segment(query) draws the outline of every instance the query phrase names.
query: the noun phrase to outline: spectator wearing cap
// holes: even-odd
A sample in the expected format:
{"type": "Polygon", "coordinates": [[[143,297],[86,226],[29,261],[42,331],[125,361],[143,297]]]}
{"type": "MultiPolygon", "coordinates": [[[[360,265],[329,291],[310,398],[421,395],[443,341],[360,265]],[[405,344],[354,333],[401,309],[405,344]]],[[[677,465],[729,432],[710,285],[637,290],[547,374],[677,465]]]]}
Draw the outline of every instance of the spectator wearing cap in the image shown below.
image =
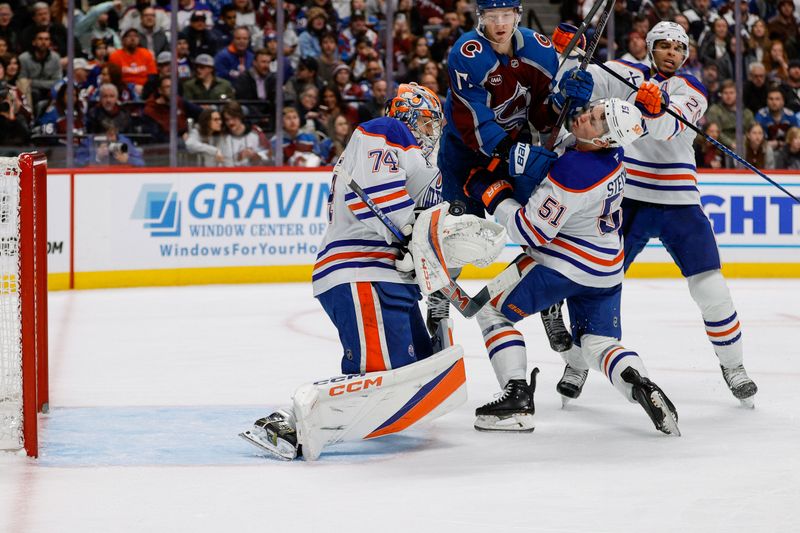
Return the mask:
{"type": "MultiPolygon", "coordinates": [[[[153,94],[157,92],[161,77],[169,77],[171,74],[171,62],[172,54],[168,51],[160,53],[157,58],[157,72],[148,76],[147,82],[145,84],[142,89],[141,96],[141,100],[146,100],[153,94]]],[[[180,83],[178,86],[180,95],[182,92],[182,86],[180,83]]]]}
{"type": "Polygon", "coordinates": [[[101,85],[99,89],[99,100],[92,106],[87,115],[87,130],[91,133],[102,133],[106,128],[104,122],[112,122],[120,132],[126,132],[130,130],[131,124],[131,118],[128,112],[120,106],[118,89],[111,83],[101,85]]]}
{"type": "Polygon", "coordinates": [[[295,25],[299,31],[303,31],[308,24],[309,18],[308,11],[312,9],[320,9],[324,11],[329,25],[333,27],[347,26],[347,22],[343,19],[342,11],[346,6],[347,12],[343,15],[349,18],[352,1],[342,0],[336,0],[336,7],[331,0],[311,0],[305,4],[308,6],[303,8],[295,15],[295,25]]]}
{"type": "Polygon", "coordinates": [[[231,81],[237,78],[248,69],[252,66],[252,62],[254,57],[254,53],[250,48],[250,31],[245,27],[237,27],[234,31],[233,40],[229,46],[219,51],[214,58],[217,77],[231,81]]]}
{"type": "Polygon", "coordinates": [[[359,84],[353,82],[352,77],[352,72],[349,66],[345,64],[341,64],[334,69],[333,76],[333,83],[345,101],[357,101],[364,98],[364,94],[362,89],[359,84]]]}
{"type": "Polygon", "coordinates": [[[192,102],[203,101],[200,105],[207,104],[208,101],[216,101],[233,99],[235,95],[234,90],[231,84],[228,80],[217,78],[214,73],[214,60],[209,54],[200,54],[195,59],[194,65],[195,71],[195,76],[183,83],[183,97],[192,102]]]}
{"type": "Polygon", "coordinates": [[[787,49],[791,51],[793,56],[797,53],[798,28],[800,21],[795,13],[795,7],[792,0],[779,0],[778,5],[778,11],[777,15],[768,21],[768,30],[771,38],[784,42],[787,49]]]}
{"type": "Polygon", "coordinates": [[[22,31],[20,38],[23,50],[32,52],[35,47],[34,42],[36,37],[40,32],[45,31],[50,35],[51,45],[58,53],[59,57],[66,57],[67,49],[67,31],[63,24],[52,20],[50,10],[50,6],[44,2],[35,2],[32,7],[32,24],[25,27],[22,31]]]}
{"type": "Polygon", "coordinates": [[[619,60],[628,61],[634,63],[638,63],[650,66],[647,48],[644,36],[637,32],[631,32],[628,36],[627,53],[621,56],[619,60]]]}
{"type": "Polygon", "coordinates": [[[155,58],[162,52],[170,50],[169,41],[165,30],[158,27],[156,23],[157,16],[155,7],[148,6],[143,9],[141,13],[141,18],[139,31],[142,45],[151,51],[155,58]]]}
{"type": "Polygon", "coordinates": [[[30,86],[32,101],[35,109],[38,102],[49,99],[49,92],[51,87],[62,78],[61,59],[58,53],[51,50],[50,34],[46,29],[37,32],[33,41],[33,50],[24,52],[19,57],[20,67],[19,82],[20,88],[24,91],[30,86]]]}
{"type": "MultiPolygon", "coordinates": [[[[74,85],[78,101],[81,106],[84,113],[88,112],[88,105],[91,87],[89,81],[89,75],[91,68],[87,60],[83,58],[75,58],[73,61],[73,73],[74,85]]],[[[63,85],[67,83],[68,78],[65,75],[60,81],[53,85],[50,91],[50,96],[51,100],[55,99],[59,89],[63,85]]]]}
{"type": "Polygon", "coordinates": [[[323,9],[316,7],[312,7],[307,11],[308,21],[305,31],[300,34],[298,45],[300,57],[318,57],[322,54],[321,41],[322,36],[327,33],[330,29],[327,23],[327,15],[323,9]]]}
{"type": "Polygon", "coordinates": [[[339,45],[339,52],[341,57],[344,62],[349,63],[355,58],[357,41],[361,39],[365,40],[371,47],[374,51],[378,49],[378,38],[376,33],[367,27],[366,18],[364,12],[356,11],[351,15],[349,25],[344,30],[340,32],[338,41],[339,45]]]}
{"type": "Polygon", "coordinates": [[[109,63],[119,66],[122,72],[122,79],[124,83],[132,83],[138,93],[141,93],[142,87],[146,83],[148,75],[156,73],[156,68],[155,59],[151,51],[140,46],[140,35],[138,31],[132,28],[124,32],[122,38],[123,48],[115,51],[109,56],[109,63]]]}
{"type": "Polygon", "coordinates": [[[762,126],[768,143],[773,150],[778,150],[782,148],[785,141],[786,133],[791,127],[800,127],[800,122],[797,115],[790,110],[785,108],[785,103],[782,91],[777,87],[773,87],[767,91],[767,106],[759,110],[754,119],[762,126]]]}
{"type": "Polygon", "coordinates": [[[184,30],[190,23],[192,17],[196,15],[202,16],[206,23],[206,27],[212,27],[214,19],[211,7],[204,0],[178,0],[178,11],[177,18],[179,31],[184,30]]]}
{"type": "Polygon", "coordinates": [[[189,55],[192,60],[202,53],[212,57],[218,52],[218,43],[212,31],[207,28],[205,15],[201,13],[195,13],[190,17],[188,26],[179,34],[189,42],[189,55]]]}
{"type": "Polygon", "coordinates": [[[218,47],[222,48],[229,46],[233,38],[233,33],[236,27],[236,8],[231,4],[226,4],[221,9],[221,13],[213,28],[214,37],[217,42],[218,47]]]}
{"type": "Polygon", "coordinates": [[[317,75],[318,67],[317,60],[311,57],[306,57],[299,60],[295,75],[288,80],[284,85],[284,97],[286,102],[298,103],[299,95],[308,87],[313,86],[319,90],[323,87],[317,75]]]}

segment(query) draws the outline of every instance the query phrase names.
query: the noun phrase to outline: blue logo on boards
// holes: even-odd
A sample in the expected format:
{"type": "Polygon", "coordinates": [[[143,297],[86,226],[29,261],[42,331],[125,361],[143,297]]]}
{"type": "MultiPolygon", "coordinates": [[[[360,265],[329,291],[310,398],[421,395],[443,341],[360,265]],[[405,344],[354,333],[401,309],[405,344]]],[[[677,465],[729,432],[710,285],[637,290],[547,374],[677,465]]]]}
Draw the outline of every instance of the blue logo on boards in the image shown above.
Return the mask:
{"type": "Polygon", "coordinates": [[[145,221],[143,227],[150,230],[151,237],[175,237],[181,235],[181,204],[177,196],[177,191],[172,191],[172,184],[143,184],[130,219],[145,221]]]}

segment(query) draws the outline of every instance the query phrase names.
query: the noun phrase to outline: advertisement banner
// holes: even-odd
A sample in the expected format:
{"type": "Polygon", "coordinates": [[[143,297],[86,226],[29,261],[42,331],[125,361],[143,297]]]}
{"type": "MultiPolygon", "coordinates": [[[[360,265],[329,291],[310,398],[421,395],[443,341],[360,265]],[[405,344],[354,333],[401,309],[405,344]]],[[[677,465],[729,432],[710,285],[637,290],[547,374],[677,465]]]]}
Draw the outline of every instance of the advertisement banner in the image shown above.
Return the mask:
{"type": "MultiPolygon", "coordinates": [[[[250,269],[251,277],[239,281],[300,280],[308,278],[325,228],[331,175],[329,169],[281,171],[227,169],[223,171],[132,172],[115,174],[83,173],[75,174],[75,273],[130,273],[133,279],[112,283],[98,280],[94,286],[123,286],[127,284],[158,284],[158,279],[142,277],[142,272],[181,272],[196,268],[194,277],[177,282],[193,283],[238,281],[222,274],[220,269],[250,269]]],[[[746,172],[702,173],[699,182],[703,206],[716,233],[724,264],[747,265],[754,274],[800,276],[800,206],[769,184],[746,172]],[[765,271],[772,265],[781,265],[773,274],[765,271]]],[[[631,273],[635,275],[675,275],[659,267],[673,264],[660,242],[652,241],[635,263],[659,268],[631,273]]],[[[774,179],[800,195],[800,174],[776,174],[774,179]]],[[[510,260],[520,251],[518,246],[509,245],[500,260],[510,260]]],[[[176,282],[174,278],[165,278],[164,285],[176,282]]]]}
{"type": "Polygon", "coordinates": [[[53,288],[63,288],[63,284],[68,281],[70,266],[70,241],[69,237],[70,225],[70,175],[49,170],[47,178],[47,237],[48,245],[47,249],[48,257],[47,266],[50,279],[50,283],[53,288]]]}

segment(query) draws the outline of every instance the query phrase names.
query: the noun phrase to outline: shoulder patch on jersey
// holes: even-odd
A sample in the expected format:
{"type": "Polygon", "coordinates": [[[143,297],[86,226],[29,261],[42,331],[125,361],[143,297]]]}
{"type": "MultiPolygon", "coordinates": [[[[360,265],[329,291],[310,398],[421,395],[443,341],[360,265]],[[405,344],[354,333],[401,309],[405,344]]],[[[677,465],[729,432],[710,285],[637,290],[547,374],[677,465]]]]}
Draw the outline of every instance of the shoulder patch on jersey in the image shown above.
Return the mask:
{"type": "Polygon", "coordinates": [[[680,74],[675,76],[682,79],[692,88],[701,94],[708,100],[708,94],[706,89],[702,83],[698,79],[691,75],[687,74],[680,74]]]}
{"type": "Polygon", "coordinates": [[[477,40],[471,39],[463,43],[459,48],[461,54],[466,57],[471,59],[475,57],[482,52],[483,46],[481,42],[477,40]]]}
{"type": "Polygon", "coordinates": [[[622,164],[622,149],[616,149],[591,152],[581,152],[577,150],[570,150],[557,160],[551,169],[549,175],[550,180],[560,188],[572,192],[585,192],[600,184],[617,171],[622,164]]]}
{"type": "Polygon", "coordinates": [[[388,117],[379,117],[361,124],[356,128],[367,136],[382,137],[387,144],[406,150],[413,148],[419,148],[418,143],[407,126],[399,120],[388,117]]]}

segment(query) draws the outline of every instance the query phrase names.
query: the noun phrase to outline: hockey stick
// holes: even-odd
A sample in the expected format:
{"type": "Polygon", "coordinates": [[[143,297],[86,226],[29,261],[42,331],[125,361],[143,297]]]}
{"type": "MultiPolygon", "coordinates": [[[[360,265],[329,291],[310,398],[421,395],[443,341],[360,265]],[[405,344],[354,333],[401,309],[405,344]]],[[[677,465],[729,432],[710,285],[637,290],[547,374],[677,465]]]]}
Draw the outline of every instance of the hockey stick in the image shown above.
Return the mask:
{"type": "MultiPolygon", "coordinates": [[[[665,112],[688,127],[713,145],[719,150],[728,155],[749,170],[755,173],[779,189],[788,196],[800,204],[800,200],[781,185],[769,177],[761,171],[717,140],[712,138],[691,122],[679,114],[666,107],[665,112]]],[[[591,62],[598,66],[606,72],[636,92],[639,88],[630,81],[614,71],[602,62],[592,57],[591,62]]],[[[589,56],[588,52],[583,52],[578,48],[577,53],[583,55],[585,60],[589,56]]]]}
{"type": "MultiPolygon", "coordinates": [[[[562,52],[563,58],[559,66],[559,71],[587,29],[592,20],[602,4],[602,2],[598,1],[593,4],[593,5],[585,18],[581,23],[574,35],[562,52]]],[[[608,11],[610,12],[614,5],[608,11]]]]}
{"type": "MultiPolygon", "coordinates": [[[[606,24],[615,4],[615,0],[608,0],[604,10],[601,14],[593,36],[587,47],[583,58],[578,69],[585,70],[604,32],[606,24]]],[[[552,129],[552,133],[545,146],[547,150],[552,150],[557,140],[558,134],[568,115],[570,108],[571,98],[566,98],[564,104],[556,122],[552,129]]],[[[575,47],[577,41],[573,35],[573,38],[564,50],[564,58],[566,59],[575,47]],[[568,47],[572,44],[572,48],[568,47]]],[[[585,26],[593,14],[591,11],[586,20],[582,21],[581,27],[585,30],[585,26]]],[[[580,37],[576,31],[576,36],[580,37]]],[[[574,78],[576,73],[572,73],[574,78]]],[[[599,1],[596,5],[600,5],[599,1]]]]}
{"type": "MultiPolygon", "coordinates": [[[[451,278],[448,285],[444,286],[440,290],[463,316],[467,318],[473,317],[493,296],[488,286],[483,288],[475,297],[471,297],[451,278]]],[[[340,171],[348,186],[367,206],[370,210],[384,225],[401,244],[403,250],[407,252],[408,238],[397,226],[369,196],[363,189],[349,174],[339,167],[335,171],[340,171]]]]}

